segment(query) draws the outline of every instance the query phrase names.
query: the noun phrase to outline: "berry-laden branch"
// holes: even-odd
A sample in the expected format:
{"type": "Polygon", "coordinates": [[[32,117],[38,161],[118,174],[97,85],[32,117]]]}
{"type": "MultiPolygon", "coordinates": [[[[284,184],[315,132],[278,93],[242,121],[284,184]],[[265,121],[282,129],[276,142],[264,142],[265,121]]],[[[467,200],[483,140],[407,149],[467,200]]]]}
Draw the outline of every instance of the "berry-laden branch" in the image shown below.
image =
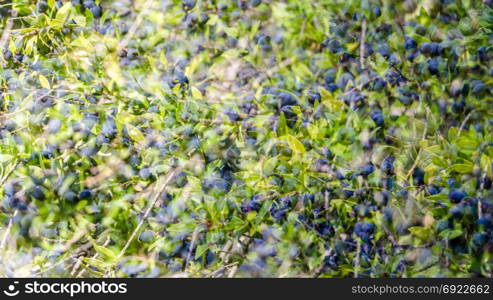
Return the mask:
{"type": "Polygon", "coordinates": [[[149,215],[152,209],[155,205],[160,196],[176,174],[180,172],[180,168],[175,168],[169,172],[167,176],[164,181],[158,189],[153,198],[149,204],[142,218],[132,233],[130,237],[127,241],[125,245],[120,252],[117,258],[118,261],[125,253],[127,249],[132,242],[135,238],[140,229],[149,215]]]}
{"type": "Polygon", "coordinates": [[[1,37],[0,40],[0,50],[2,57],[2,65],[3,67],[5,63],[5,59],[3,57],[4,48],[7,46],[12,28],[13,28],[13,19],[17,17],[17,11],[13,9],[11,11],[11,17],[7,21],[1,37]]]}

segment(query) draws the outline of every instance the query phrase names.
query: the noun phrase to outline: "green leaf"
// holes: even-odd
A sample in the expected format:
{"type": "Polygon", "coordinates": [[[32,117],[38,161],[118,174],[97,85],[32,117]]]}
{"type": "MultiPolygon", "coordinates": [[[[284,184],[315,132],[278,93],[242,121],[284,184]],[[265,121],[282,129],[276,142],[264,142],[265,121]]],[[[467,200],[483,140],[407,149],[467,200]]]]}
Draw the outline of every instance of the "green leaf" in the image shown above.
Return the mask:
{"type": "Polygon", "coordinates": [[[255,224],[257,225],[261,224],[262,221],[269,211],[271,205],[269,201],[263,201],[263,204],[256,217],[255,224]]]}
{"type": "Polygon", "coordinates": [[[164,68],[168,68],[168,60],[166,56],[165,52],[161,52],[160,55],[159,61],[160,61],[164,68]]]}
{"type": "Polygon", "coordinates": [[[112,263],[107,261],[94,258],[90,257],[83,257],[82,260],[85,263],[91,266],[95,267],[100,270],[103,270],[112,266],[114,264],[112,263]]]}
{"type": "Polygon", "coordinates": [[[182,223],[178,223],[170,225],[168,228],[168,232],[174,236],[186,234],[193,232],[196,226],[197,226],[195,222],[186,221],[182,221],[182,223]]]}
{"type": "Polygon", "coordinates": [[[127,129],[129,137],[136,142],[140,142],[144,140],[145,138],[141,131],[137,128],[134,126],[130,124],[126,124],[127,129]]]}
{"type": "Polygon", "coordinates": [[[13,156],[8,154],[0,154],[0,163],[5,163],[11,161],[13,158],[13,156]]]}
{"type": "Polygon", "coordinates": [[[296,153],[301,154],[305,153],[306,151],[303,144],[295,137],[291,135],[286,135],[284,138],[288,143],[291,149],[296,152],[296,153]]]}
{"type": "Polygon", "coordinates": [[[41,74],[39,74],[39,78],[40,84],[43,88],[50,89],[51,89],[50,83],[49,82],[46,77],[41,74]]]}
{"type": "Polygon", "coordinates": [[[463,136],[464,137],[460,137],[456,142],[456,145],[463,149],[470,150],[477,150],[478,146],[479,148],[479,143],[474,139],[469,137],[463,136]]]}
{"type": "Polygon", "coordinates": [[[432,236],[431,233],[431,229],[426,227],[417,226],[413,226],[408,229],[412,234],[422,240],[427,240],[432,236]]]}
{"type": "Polygon", "coordinates": [[[67,19],[71,11],[72,6],[71,2],[67,2],[57,11],[56,15],[56,19],[64,23],[67,19]]]}
{"type": "Polygon", "coordinates": [[[236,216],[233,216],[226,226],[226,229],[231,230],[238,230],[242,229],[249,224],[244,220],[236,216]]]}
{"type": "Polygon", "coordinates": [[[463,235],[463,231],[460,230],[446,229],[439,233],[439,237],[440,236],[447,239],[453,239],[462,235],[463,235]]]}
{"type": "Polygon", "coordinates": [[[464,174],[472,172],[474,165],[471,163],[463,163],[461,164],[456,164],[452,165],[449,169],[450,171],[454,171],[459,173],[464,174]]]}
{"type": "Polygon", "coordinates": [[[206,253],[209,248],[210,247],[206,244],[201,244],[196,247],[195,256],[196,259],[199,258],[206,253]]]}
{"type": "Polygon", "coordinates": [[[196,99],[200,100],[203,99],[203,95],[202,94],[198,88],[194,86],[192,86],[191,89],[191,93],[193,98],[196,99]]]}
{"type": "Polygon", "coordinates": [[[278,136],[283,136],[287,134],[288,132],[287,122],[285,117],[284,113],[281,113],[279,117],[278,125],[277,128],[277,132],[278,136]]]}
{"type": "Polygon", "coordinates": [[[458,135],[458,128],[456,127],[451,127],[448,132],[447,137],[448,140],[451,141],[455,141],[453,140],[457,139],[458,135]]]}
{"type": "Polygon", "coordinates": [[[98,253],[107,261],[111,261],[109,262],[116,260],[117,256],[114,252],[107,248],[103,246],[100,246],[96,244],[93,242],[93,246],[97,253],[98,253]]]}

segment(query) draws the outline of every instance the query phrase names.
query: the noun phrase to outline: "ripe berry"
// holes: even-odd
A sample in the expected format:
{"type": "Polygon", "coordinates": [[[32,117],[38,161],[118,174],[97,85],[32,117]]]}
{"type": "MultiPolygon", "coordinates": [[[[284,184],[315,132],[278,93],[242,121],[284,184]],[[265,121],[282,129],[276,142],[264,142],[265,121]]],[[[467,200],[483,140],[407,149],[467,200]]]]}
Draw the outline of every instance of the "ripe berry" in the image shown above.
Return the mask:
{"type": "Polygon", "coordinates": [[[238,42],[238,40],[237,39],[233,37],[229,37],[227,40],[227,43],[228,47],[233,48],[237,46],[238,42]]]}
{"type": "Polygon", "coordinates": [[[465,107],[465,105],[464,101],[456,101],[452,104],[451,109],[453,113],[459,114],[463,112],[465,107]]]}
{"type": "Polygon", "coordinates": [[[375,229],[375,228],[374,224],[367,222],[357,222],[354,228],[354,233],[359,237],[365,242],[369,242],[372,238],[372,235],[375,229]]]}
{"type": "Polygon", "coordinates": [[[439,47],[437,43],[431,42],[425,42],[420,46],[420,50],[423,54],[427,55],[432,56],[438,55],[439,51],[439,47]]]}
{"type": "Polygon", "coordinates": [[[174,80],[173,78],[172,85],[174,86],[178,84],[179,84],[183,87],[188,85],[189,84],[189,80],[187,76],[182,72],[177,72],[175,75],[174,80]]]}
{"type": "Polygon", "coordinates": [[[476,54],[480,62],[484,62],[488,61],[490,57],[489,53],[489,49],[485,46],[481,46],[476,52],[476,54]]]}
{"type": "Polygon", "coordinates": [[[194,8],[196,4],[196,0],[183,0],[182,2],[182,6],[183,10],[188,11],[194,8]]]}
{"type": "Polygon", "coordinates": [[[472,242],[474,246],[479,247],[483,246],[488,240],[489,235],[485,232],[478,232],[474,234],[472,238],[472,242]]]}
{"type": "Polygon", "coordinates": [[[101,18],[102,14],[102,10],[100,5],[93,3],[87,7],[92,14],[95,19],[101,18]]]}
{"type": "Polygon", "coordinates": [[[262,0],[250,0],[250,2],[249,2],[252,7],[254,7],[259,6],[262,2],[262,0]]]}
{"type": "Polygon", "coordinates": [[[428,187],[428,191],[429,195],[434,195],[439,194],[441,189],[439,187],[432,185],[431,185],[428,187]]]}
{"type": "Polygon", "coordinates": [[[338,40],[333,38],[328,38],[330,39],[326,39],[321,45],[323,48],[327,48],[330,52],[335,53],[339,53],[344,51],[344,48],[343,48],[338,40]]]}
{"type": "Polygon", "coordinates": [[[326,85],[325,84],[326,89],[331,92],[335,92],[339,87],[336,83],[331,83],[326,85]]]}
{"type": "Polygon", "coordinates": [[[420,185],[424,185],[424,180],[425,172],[419,168],[415,168],[413,172],[413,180],[414,184],[420,186],[420,185]]]}
{"type": "Polygon", "coordinates": [[[417,44],[415,40],[410,37],[406,36],[405,39],[405,49],[408,50],[415,49],[417,46],[417,44]]]}
{"type": "Polygon", "coordinates": [[[41,201],[45,200],[46,197],[44,191],[42,187],[38,185],[36,185],[30,193],[33,198],[37,200],[41,201]]]}
{"type": "Polygon", "coordinates": [[[256,211],[260,210],[261,206],[261,202],[262,196],[261,195],[257,195],[253,196],[244,202],[242,206],[242,210],[244,213],[252,211],[256,211]]]}
{"type": "Polygon", "coordinates": [[[462,201],[466,196],[467,195],[463,192],[457,189],[453,189],[449,194],[449,200],[453,203],[458,203],[462,201]]]}
{"type": "Polygon", "coordinates": [[[477,82],[476,83],[473,87],[471,91],[473,95],[477,96],[481,96],[485,94],[488,89],[486,85],[481,81],[477,82]]]}
{"type": "Polygon", "coordinates": [[[368,164],[360,168],[360,175],[364,176],[364,177],[368,176],[372,173],[374,172],[374,165],[371,163],[368,164]]]}
{"type": "Polygon", "coordinates": [[[435,58],[431,58],[433,59],[428,60],[428,68],[429,72],[433,75],[438,75],[439,73],[439,61],[435,58]]]}
{"type": "Polygon", "coordinates": [[[317,102],[321,103],[321,96],[319,92],[315,91],[310,91],[308,94],[308,102],[312,105],[316,104],[314,103],[317,102]]]}
{"type": "Polygon", "coordinates": [[[41,1],[43,0],[36,2],[36,9],[37,13],[43,13],[47,11],[48,9],[48,5],[46,1],[41,1]]]}
{"type": "Polygon", "coordinates": [[[151,173],[149,168],[142,168],[139,172],[139,177],[145,180],[146,180],[151,177],[152,173],[151,173]]]}
{"type": "Polygon", "coordinates": [[[83,200],[90,199],[92,196],[92,191],[89,189],[86,189],[82,190],[79,194],[79,199],[83,200]]]}
{"type": "Polygon", "coordinates": [[[139,240],[142,242],[146,243],[151,242],[154,238],[154,232],[151,230],[144,230],[139,236],[139,240]]]}
{"type": "Polygon", "coordinates": [[[279,107],[290,106],[298,104],[296,98],[289,93],[283,92],[282,92],[278,94],[277,98],[279,102],[279,107]]]}
{"type": "Polygon", "coordinates": [[[392,174],[394,171],[393,163],[395,159],[393,156],[387,156],[383,161],[380,167],[381,171],[388,175],[392,174]]]}
{"type": "Polygon", "coordinates": [[[377,5],[378,6],[374,6],[373,9],[373,13],[377,18],[381,16],[381,10],[379,6],[377,5]]]}
{"type": "Polygon", "coordinates": [[[377,109],[375,110],[373,110],[370,114],[371,118],[375,123],[378,126],[383,126],[384,124],[384,117],[381,111],[377,109]]]}

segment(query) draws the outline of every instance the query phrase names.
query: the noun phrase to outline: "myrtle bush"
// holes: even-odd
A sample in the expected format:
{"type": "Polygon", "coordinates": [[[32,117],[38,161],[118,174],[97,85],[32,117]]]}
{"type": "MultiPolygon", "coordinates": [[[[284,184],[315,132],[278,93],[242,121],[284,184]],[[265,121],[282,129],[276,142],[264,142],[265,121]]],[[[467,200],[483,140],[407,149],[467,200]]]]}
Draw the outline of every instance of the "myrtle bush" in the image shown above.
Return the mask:
{"type": "Polygon", "coordinates": [[[0,272],[1,276],[62,277],[489,277],[493,276],[493,0],[121,0],[105,1],[14,0],[0,2],[2,34],[0,41],[0,272]]]}

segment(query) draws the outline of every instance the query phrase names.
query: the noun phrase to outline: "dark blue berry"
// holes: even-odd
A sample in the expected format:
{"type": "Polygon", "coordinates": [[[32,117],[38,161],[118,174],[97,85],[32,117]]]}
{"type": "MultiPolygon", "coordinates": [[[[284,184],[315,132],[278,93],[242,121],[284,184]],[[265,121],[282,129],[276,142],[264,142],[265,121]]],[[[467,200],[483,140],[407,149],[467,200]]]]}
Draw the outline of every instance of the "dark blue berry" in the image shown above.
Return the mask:
{"type": "Polygon", "coordinates": [[[383,126],[384,124],[384,117],[381,111],[377,109],[378,110],[375,110],[371,111],[370,115],[372,120],[374,121],[377,126],[383,126]]]}
{"type": "Polygon", "coordinates": [[[371,163],[368,164],[360,168],[360,170],[359,174],[365,177],[370,175],[370,174],[374,172],[375,168],[373,164],[371,163]]]}
{"type": "Polygon", "coordinates": [[[153,231],[151,230],[146,230],[141,233],[140,232],[139,239],[142,243],[143,242],[147,243],[150,242],[154,239],[154,235],[155,235],[153,231]]]}
{"type": "Polygon", "coordinates": [[[480,247],[487,243],[489,235],[485,232],[478,232],[473,235],[472,240],[473,245],[477,247],[480,247]]]}
{"type": "Polygon", "coordinates": [[[95,18],[100,18],[102,15],[102,11],[101,6],[94,3],[93,4],[88,7],[88,8],[94,17],[95,18]]]}
{"type": "Polygon", "coordinates": [[[433,75],[438,75],[439,73],[439,62],[437,58],[433,58],[429,60],[428,61],[428,68],[429,72],[433,75]]]}
{"type": "Polygon", "coordinates": [[[425,172],[419,168],[415,168],[413,172],[413,180],[414,184],[419,186],[424,185],[424,180],[425,172]]]}
{"type": "Polygon", "coordinates": [[[417,46],[417,44],[415,40],[410,37],[406,36],[405,39],[405,49],[408,50],[415,49],[417,46]]]}
{"type": "Polygon", "coordinates": [[[84,200],[90,199],[92,196],[92,191],[89,189],[85,189],[81,191],[79,195],[79,199],[84,200]]]}
{"type": "Polygon", "coordinates": [[[196,4],[196,0],[183,0],[182,2],[182,6],[183,10],[188,11],[194,8],[196,4]]]}
{"type": "Polygon", "coordinates": [[[453,203],[458,203],[462,201],[466,196],[466,194],[460,190],[456,189],[453,189],[449,194],[449,200],[453,203]]]}
{"type": "Polygon", "coordinates": [[[423,54],[431,56],[437,55],[439,52],[439,47],[437,43],[431,42],[425,42],[420,46],[420,50],[423,54]]]}
{"type": "Polygon", "coordinates": [[[380,167],[381,171],[388,175],[392,174],[394,172],[394,168],[393,163],[395,159],[393,156],[387,156],[383,161],[380,167]]]}

